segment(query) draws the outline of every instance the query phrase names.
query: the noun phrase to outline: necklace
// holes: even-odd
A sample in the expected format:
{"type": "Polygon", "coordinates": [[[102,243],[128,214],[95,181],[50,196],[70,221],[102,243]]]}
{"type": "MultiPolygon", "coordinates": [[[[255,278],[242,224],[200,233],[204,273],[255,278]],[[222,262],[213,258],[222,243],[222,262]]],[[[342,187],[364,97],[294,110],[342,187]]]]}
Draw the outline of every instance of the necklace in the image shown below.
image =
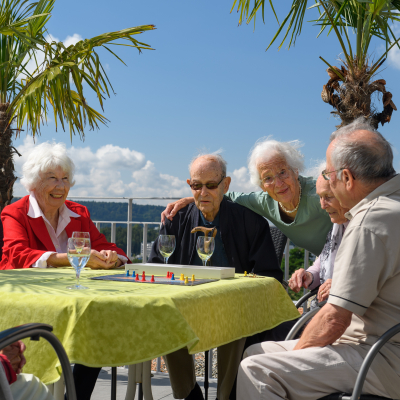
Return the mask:
{"type": "Polygon", "coordinates": [[[281,202],[278,202],[278,203],[282,210],[286,213],[293,213],[297,211],[299,207],[302,191],[301,185],[299,181],[300,187],[299,198],[297,206],[292,210],[288,210],[283,206],[281,202]]]}

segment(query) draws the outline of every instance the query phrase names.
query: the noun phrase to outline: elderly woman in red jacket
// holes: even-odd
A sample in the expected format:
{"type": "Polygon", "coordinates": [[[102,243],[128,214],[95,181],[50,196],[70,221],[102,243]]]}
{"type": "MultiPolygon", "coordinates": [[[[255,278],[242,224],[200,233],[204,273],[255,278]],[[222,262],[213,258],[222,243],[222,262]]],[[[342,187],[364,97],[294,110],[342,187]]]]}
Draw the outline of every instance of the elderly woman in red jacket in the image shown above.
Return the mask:
{"type": "Polygon", "coordinates": [[[118,267],[128,261],[126,254],[114,244],[107,242],[105,236],[99,232],[90,218],[90,214],[86,207],[74,202],[66,200],[70,189],[74,184],[74,164],[67,154],[64,144],[56,144],[44,143],[37,146],[23,166],[23,177],[21,182],[28,191],[29,195],[6,207],[1,214],[4,232],[4,239],[3,254],[0,269],[59,267],[69,265],[67,254],[67,245],[68,239],[74,231],[89,232],[91,241],[92,251],[87,266],[93,269],[106,269],[118,267]]]}
{"type": "MultiPolygon", "coordinates": [[[[21,182],[30,194],[4,208],[1,214],[4,232],[3,256],[0,265],[0,269],[61,267],[69,265],[67,254],[67,245],[68,239],[74,231],[89,232],[91,241],[91,257],[86,265],[93,269],[108,269],[117,267],[129,261],[125,253],[114,244],[107,241],[104,235],[99,232],[90,218],[90,214],[86,207],[74,202],[66,200],[70,189],[74,184],[74,164],[67,154],[64,144],[44,143],[37,146],[23,166],[23,177],[21,182]]],[[[91,368],[75,363],[74,372],[75,383],[78,400],[89,400],[101,368],[91,368]]]]}

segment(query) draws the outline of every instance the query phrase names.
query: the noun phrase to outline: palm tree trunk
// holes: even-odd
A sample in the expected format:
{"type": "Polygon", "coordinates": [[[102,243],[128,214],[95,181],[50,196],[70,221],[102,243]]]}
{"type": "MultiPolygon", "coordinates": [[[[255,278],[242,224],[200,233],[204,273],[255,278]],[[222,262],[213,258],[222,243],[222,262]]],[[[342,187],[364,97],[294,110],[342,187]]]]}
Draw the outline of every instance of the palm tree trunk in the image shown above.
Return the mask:
{"type": "Polygon", "coordinates": [[[18,152],[12,145],[12,139],[13,131],[10,125],[10,116],[7,112],[10,103],[0,103],[0,213],[4,207],[11,203],[13,196],[13,186],[16,179],[13,159],[13,155],[16,153],[21,156],[18,152]]]}

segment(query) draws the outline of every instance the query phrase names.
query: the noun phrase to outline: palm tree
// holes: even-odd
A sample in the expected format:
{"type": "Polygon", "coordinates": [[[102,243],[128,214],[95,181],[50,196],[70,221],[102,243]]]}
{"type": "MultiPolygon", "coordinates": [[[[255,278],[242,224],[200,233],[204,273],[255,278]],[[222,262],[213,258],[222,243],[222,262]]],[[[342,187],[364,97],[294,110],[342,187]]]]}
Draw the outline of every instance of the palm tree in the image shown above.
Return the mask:
{"type": "MultiPolygon", "coordinates": [[[[343,58],[339,67],[333,66],[321,56],[320,58],[328,67],[327,72],[330,79],[323,87],[321,95],[323,101],[330,104],[334,109],[333,113],[341,119],[341,123],[338,127],[348,124],[359,116],[364,116],[377,128],[379,123],[390,122],[391,116],[396,107],[392,100],[392,94],[385,89],[386,81],[382,79],[373,81],[373,77],[384,62],[390,49],[399,44],[399,39],[393,31],[393,24],[400,21],[400,0],[314,0],[312,6],[308,8],[308,0],[293,0],[291,8],[281,24],[280,24],[272,2],[268,0],[279,26],[278,30],[268,46],[267,50],[276,40],[286,27],[283,39],[279,46],[279,50],[285,41],[289,40],[288,48],[293,45],[301,32],[306,11],[311,8],[316,8],[319,13],[319,19],[312,21],[320,27],[319,35],[329,27],[328,36],[333,30],[339,42],[343,53],[343,58]],[[369,48],[373,37],[384,41],[386,47],[384,53],[373,62],[369,57],[369,48]],[[382,94],[383,109],[380,113],[372,101],[372,94],[377,91],[382,94]]],[[[237,3],[239,15],[239,25],[244,19],[248,23],[253,19],[255,24],[256,14],[260,9],[264,21],[265,0],[234,0],[232,11],[237,3]]]]}
{"type": "Polygon", "coordinates": [[[49,111],[53,113],[56,127],[61,124],[63,131],[68,124],[71,141],[73,135],[78,134],[80,138],[84,138],[84,129],[87,124],[90,129],[99,128],[99,124],[104,124],[108,121],[103,115],[88,105],[83,91],[94,92],[102,109],[105,96],[110,96],[111,84],[96,52],[96,47],[102,47],[122,61],[111,49],[109,45],[121,45],[136,48],[140,53],[142,49],[151,49],[148,45],[137,41],[133,36],[148,30],[154,29],[154,25],[146,25],[103,34],[89,39],[85,39],[67,47],[63,43],[52,40],[46,30],[46,24],[50,19],[55,0],[41,0],[32,3],[28,0],[0,0],[0,173],[0,211],[11,202],[13,195],[13,185],[15,181],[13,155],[19,153],[12,145],[13,135],[18,135],[26,123],[26,129],[34,136],[40,133],[40,126],[49,119],[49,111]],[[123,42],[115,42],[119,38],[123,42]]]}

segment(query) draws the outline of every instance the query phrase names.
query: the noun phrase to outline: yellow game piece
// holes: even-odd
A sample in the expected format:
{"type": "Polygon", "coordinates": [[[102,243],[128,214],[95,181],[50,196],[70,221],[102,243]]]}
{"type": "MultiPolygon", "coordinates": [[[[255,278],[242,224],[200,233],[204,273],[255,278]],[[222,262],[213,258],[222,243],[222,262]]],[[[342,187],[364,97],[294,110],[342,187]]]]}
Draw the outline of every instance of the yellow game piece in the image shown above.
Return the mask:
{"type": "Polygon", "coordinates": [[[180,276],[180,280],[183,281],[184,279],[184,274],[181,274],[180,276]]]}
{"type": "Polygon", "coordinates": [[[192,275],[191,281],[194,282],[195,280],[195,275],[192,275]]]}
{"type": "Polygon", "coordinates": [[[244,276],[247,276],[247,271],[245,271],[244,274],[244,276]]]}
{"type": "Polygon", "coordinates": [[[185,282],[183,283],[188,284],[188,278],[186,275],[185,280],[185,282]]]}

